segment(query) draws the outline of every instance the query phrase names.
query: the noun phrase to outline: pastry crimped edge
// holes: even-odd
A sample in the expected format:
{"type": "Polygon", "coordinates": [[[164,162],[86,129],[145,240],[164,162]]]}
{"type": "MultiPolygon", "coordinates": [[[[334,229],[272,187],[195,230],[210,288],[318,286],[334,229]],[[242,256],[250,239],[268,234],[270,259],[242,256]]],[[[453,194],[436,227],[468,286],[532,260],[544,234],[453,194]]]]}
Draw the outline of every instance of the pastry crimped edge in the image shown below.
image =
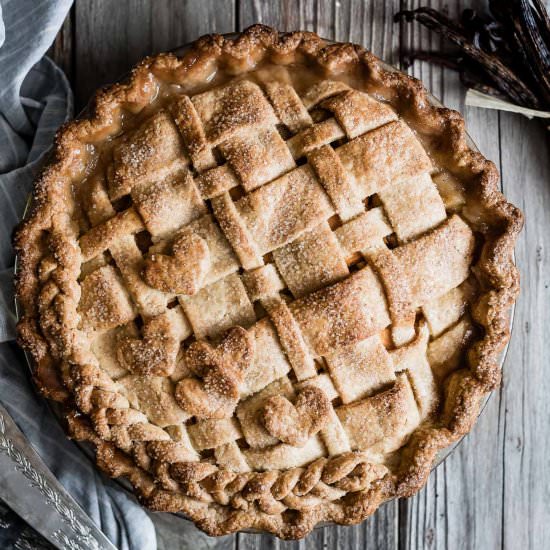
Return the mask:
{"type": "MultiPolygon", "coordinates": [[[[143,504],[157,511],[182,512],[209,535],[222,535],[245,529],[267,531],[287,539],[304,537],[319,521],[353,525],[362,521],[388,499],[411,496],[425,484],[437,453],[468,432],[477,418],[484,397],[500,384],[499,357],[509,338],[509,311],[519,292],[519,275],[513,261],[513,247],[523,222],[521,211],[506,201],[498,187],[499,174],[494,164],[469,147],[463,119],[458,112],[431,104],[422,82],[398,72],[387,71],[373,54],[354,44],[328,44],[312,32],[281,33],[257,24],[232,39],[217,34],[200,38],[180,58],[168,53],[145,59],[133,69],[127,81],[98,91],[85,118],[69,122],[58,131],[49,160],[35,184],[30,212],[15,232],[14,245],[17,255],[16,297],[19,305],[18,342],[32,358],[35,382],[46,397],[63,403],[70,437],[94,444],[98,466],[111,477],[126,476],[143,504]],[[123,110],[136,111],[151,101],[150,74],[169,75],[174,81],[190,78],[212,63],[238,73],[252,69],[260,60],[275,61],[301,60],[317,64],[334,74],[362,65],[368,76],[366,83],[389,91],[400,115],[404,112],[428,133],[438,137],[456,170],[469,175],[468,194],[476,198],[476,205],[493,220],[486,234],[480,257],[474,268],[483,288],[470,313],[484,334],[467,348],[467,368],[461,368],[448,377],[440,422],[433,427],[418,427],[401,451],[401,463],[394,473],[371,472],[375,479],[360,491],[353,491],[335,503],[327,500],[311,509],[268,514],[262,511],[274,497],[270,489],[285,471],[236,473],[228,505],[217,504],[161,488],[159,480],[139,465],[135,459],[101,437],[77,404],[84,403],[91,388],[106,382],[88,365],[79,340],[77,305],[81,296],[78,281],[81,262],[77,230],[70,218],[75,204],[71,191],[71,176],[82,170],[81,152],[87,140],[119,125],[123,110]],[[56,296],[49,304],[40,303],[42,285],[38,272],[43,247],[42,236],[45,231],[53,235],[49,249],[56,263],[47,280],[56,296]],[[65,386],[49,349],[52,344],[70,367],[73,391],[65,386]],[[40,316],[46,314],[55,342],[45,340],[39,327],[40,316]]],[[[351,466],[369,462],[360,451],[324,459],[319,459],[306,466],[299,480],[306,493],[320,483],[345,485],[351,466]]],[[[192,471],[179,474],[192,480],[213,480],[200,488],[223,500],[223,480],[216,484],[225,473],[206,462],[192,471]]]]}

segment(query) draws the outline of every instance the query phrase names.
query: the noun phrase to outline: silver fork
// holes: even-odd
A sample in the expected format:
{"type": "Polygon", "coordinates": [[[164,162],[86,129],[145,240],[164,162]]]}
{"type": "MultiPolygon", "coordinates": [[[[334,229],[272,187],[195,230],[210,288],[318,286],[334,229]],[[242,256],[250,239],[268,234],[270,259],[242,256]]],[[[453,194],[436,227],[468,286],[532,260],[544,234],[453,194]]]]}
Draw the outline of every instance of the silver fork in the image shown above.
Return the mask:
{"type": "Polygon", "coordinates": [[[4,407],[0,405],[0,495],[7,505],[39,533],[56,547],[69,550],[116,550],[116,548],[98,528],[56,479],[19,429],[4,407]]]}

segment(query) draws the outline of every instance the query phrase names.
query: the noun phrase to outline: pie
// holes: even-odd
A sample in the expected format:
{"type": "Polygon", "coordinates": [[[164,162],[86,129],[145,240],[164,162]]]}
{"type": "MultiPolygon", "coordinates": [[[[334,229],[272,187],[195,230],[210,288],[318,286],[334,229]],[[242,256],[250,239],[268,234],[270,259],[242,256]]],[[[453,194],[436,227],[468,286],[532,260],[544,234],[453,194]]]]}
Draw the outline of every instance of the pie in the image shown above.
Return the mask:
{"type": "Polygon", "coordinates": [[[282,33],[256,25],[236,37],[208,36],[197,40],[181,58],[167,53],[143,60],[126,81],[98,92],[87,116],[60,129],[50,161],[36,182],[31,212],[14,236],[18,261],[19,341],[32,357],[37,382],[46,396],[63,403],[69,436],[95,445],[98,466],[111,476],[126,476],[143,504],[155,510],[183,513],[212,536],[253,528],[291,539],[305,536],[318,522],[358,523],[388,499],[412,495],[424,485],[437,453],[471,429],[484,396],[500,383],[499,357],[509,333],[509,310],[519,291],[519,277],[513,262],[513,244],[522,224],[522,214],[500,194],[496,166],[470,147],[459,113],[433,105],[419,81],[385,67],[372,54],[353,44],[329,44],[311,32],[282,33]]]}

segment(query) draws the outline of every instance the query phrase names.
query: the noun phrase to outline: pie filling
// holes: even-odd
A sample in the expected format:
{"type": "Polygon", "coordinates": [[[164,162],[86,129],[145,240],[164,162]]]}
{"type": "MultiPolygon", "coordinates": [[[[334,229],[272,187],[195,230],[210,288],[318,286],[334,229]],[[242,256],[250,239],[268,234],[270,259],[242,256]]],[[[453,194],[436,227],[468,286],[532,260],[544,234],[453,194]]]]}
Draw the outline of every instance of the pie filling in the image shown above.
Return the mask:
{"type": "Polygon", "coordinates": [[[302,523],[309,512],[324,509],[315,519],[345,520],[336,511],[342,502],[351,507],[361,494],[384,500],[386,482],[402,470],[411,436],[446,427],[448,393],[461,384],[468,369],[465,353],[485,332],[474,311],[487,284],[475,271],[494,213],[477,205],[479,200],[456,166],[456,155],[383,85],[374,83],[362,66],[333,74],[295,58],[229,71],[206,64],[193,78],[174,84],[157,69],[141,85],[147,100],[138,110],[127,104],[121,117],[82,146],[73,159],[71,211],[65,214],[78,253],[72,282],[50,277],[60,259],[50,236],[38,263],[40,284],[38,324],[69,397],[73,433],[98,444],[98,460],[112,475],[128,475],[145,501],[156,509],[183,510],[208,531],[218,534],[253,525],[286,536],[300,536],[309,530],[283,532],[281,525],[302,523]],[[51,308],[63,284],[76,284],[78,295],[73,325],[62,332],[74,343],[68,357],[51,308]],[[300,521],[287,515],[293,510],[302,515],[300,521]]]}

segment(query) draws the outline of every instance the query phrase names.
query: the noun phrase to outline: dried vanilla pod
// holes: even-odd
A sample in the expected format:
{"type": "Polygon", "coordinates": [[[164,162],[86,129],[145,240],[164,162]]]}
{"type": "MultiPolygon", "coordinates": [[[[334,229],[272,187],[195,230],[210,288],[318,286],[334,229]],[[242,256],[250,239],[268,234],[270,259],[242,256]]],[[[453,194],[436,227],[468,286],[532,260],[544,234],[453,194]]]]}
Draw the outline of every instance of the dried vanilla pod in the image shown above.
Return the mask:
{"type": "Polygon", "coordinates": [[[471,9],[465,9],[462,13],[460,22],[456,22],[434,9],[423,7],[413,10],[402,10],[395,15],[395,21],[417,21],[429,29],[442,35],[459,49],[453,52],[402,52],[401,61],[405,67],[410,65],[414,59],[431,61],[459,72],[462,82],[468,87],[527,108],[542,110],[550,110],[550,19],[541,1],[515,0],[494,1],[489,2],[490,14],[479,13],[471,9]]]}

